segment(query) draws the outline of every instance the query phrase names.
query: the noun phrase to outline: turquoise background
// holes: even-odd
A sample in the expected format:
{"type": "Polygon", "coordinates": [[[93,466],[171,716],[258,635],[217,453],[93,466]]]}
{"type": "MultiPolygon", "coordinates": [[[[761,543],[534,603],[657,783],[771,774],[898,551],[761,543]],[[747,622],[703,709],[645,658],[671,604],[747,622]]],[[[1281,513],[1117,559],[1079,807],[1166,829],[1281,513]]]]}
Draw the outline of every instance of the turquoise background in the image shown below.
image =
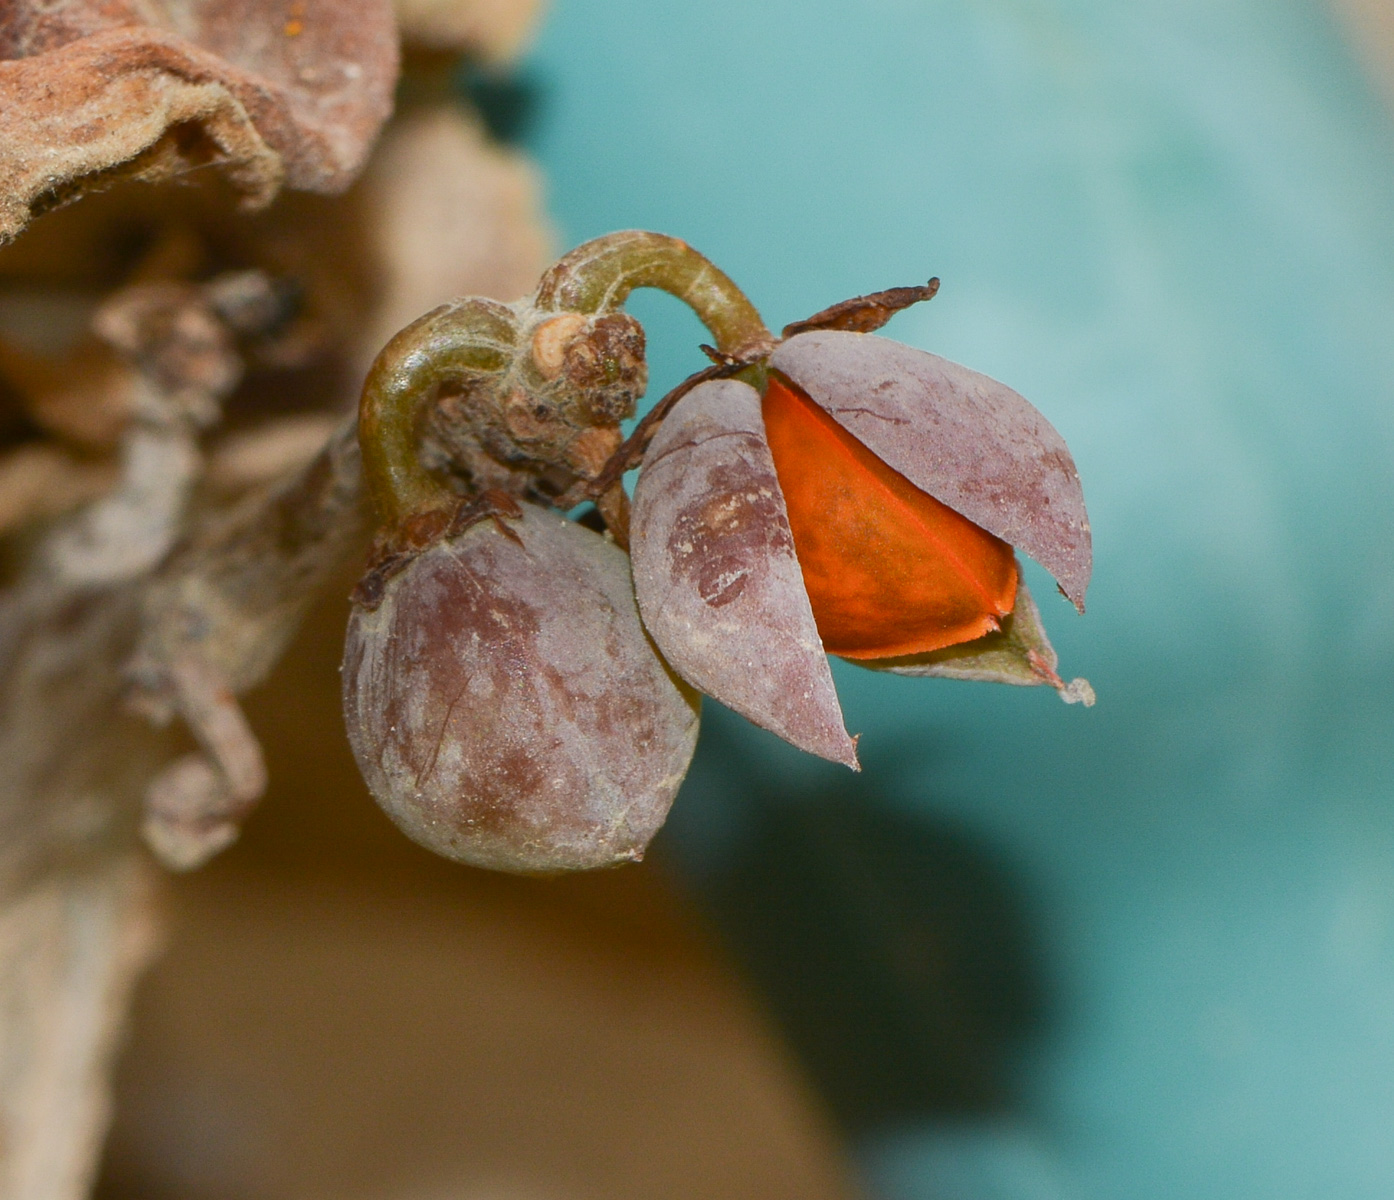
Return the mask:
{"type": "MultiPolygon", "coordinates": [[[[568,244],[620,227],[647,227],[684,236],[738,279],[775,327],[849,295],[941,275],[940,297],[897,318],[886,333],[992,374],[1027,395],[1065,435],[1079,463],[1096,535],[1096,578],[1082,619],[1031,569],[1065,673],[1089,676],[1100,697],[1092,711],[1060,705],[1049,692],[885,678],[837,664],[838,686],[876,785],[865,801],[991,844],[1027,895],[1056,1014],[1018,1058],[1019,1100],[991,1114],[934,1114],[855,1132],[869,1180],[890,1198],[1387,1198],[1394,1194],[1394,182],[1394,127],[1322,8],[1295,0],[858,0],[714,0],[691,6],[636,0],[557,0],[528,69],[542,100],[528,143],[546,170],[552,211],[568,244]]],[[[731,756],[759,761],[799,787],[860,787],[715,710],[726,759],[707,762],[679,801],[681,855],[698,877],[718,861],[739,813],[721,782],[731,756]]],[[[655,395],[698,365],[699,327],[666,297],[640,296],[632,306],[650,328],[655,395]]]]}

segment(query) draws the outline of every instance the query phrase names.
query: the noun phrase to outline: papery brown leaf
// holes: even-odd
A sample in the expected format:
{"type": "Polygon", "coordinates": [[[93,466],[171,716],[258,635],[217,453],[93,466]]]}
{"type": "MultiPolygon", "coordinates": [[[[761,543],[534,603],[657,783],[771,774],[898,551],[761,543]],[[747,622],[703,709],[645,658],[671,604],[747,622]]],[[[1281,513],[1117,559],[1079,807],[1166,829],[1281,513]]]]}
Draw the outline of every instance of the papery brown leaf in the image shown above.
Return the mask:
{"type": "Polygon", "coordinates": [[[1043,416],[1020,395],[992,379],[934,355],[875,335],[819,330],[795,336],[777,348],[770,361],[870,450],[919,488],[1045,566],[1081,612],[1091,572],[1090,531],[1077,471],[1064,440],[1043,416]]]}
{"type": "Polygon", "coordinates": [[[388,581],[377,608],[355,607],[349,626],[343,670],[345,714],[351,745],[374,796],[409,837],[442,855],[484,867],[516,871],[581,870],[637,859],[664,819],[688,766],[698,731],[696,700],[679,687],[653,649],[640,624],[625,554],[601,536],[537,506],[524,504],[521,519],[483,520],[452,539],[430,546],[388,581]]]}
{"type": "Polygon", "coordinates": [[[743,381],[715,380],[699,385],[675,405],[647,450],[635,494],[630,533],[635,589],[644,623],[675,670],[692,685],[803,750],[857,768],[855,740],[846,733],[838,700],[796,557],[788,518],[766,439],[759,394],[743,381]]]}
{"type": "Polygon", "coordinates": [[[11,0],[0,19],[0,242],[14,237],[32,217],[123,175],[158,180],[214,164],[253,205],[267,202],[282,185],[330,193],[344,188],[355,175],[389,110],[398,64],[397,40],[389,0],[174,0],[144,4],[118,0],[11,0]]]}
{"type": "Polygon", "coordinates": [[[1058,657],[1046,634],[1037,607],[1023,579],[1019,581],[1013,612],[1003,621],[1002,629],[974,640],[921,655],[857,662],[861,666],[907,676],[927,676],[1025,686],[1054,685],[1067,703],[1083,702],[1087,708],[1094,704],[1094,693],[1086,680],[1077,678],[1067,683],[1057,675],[1058,657]]]}

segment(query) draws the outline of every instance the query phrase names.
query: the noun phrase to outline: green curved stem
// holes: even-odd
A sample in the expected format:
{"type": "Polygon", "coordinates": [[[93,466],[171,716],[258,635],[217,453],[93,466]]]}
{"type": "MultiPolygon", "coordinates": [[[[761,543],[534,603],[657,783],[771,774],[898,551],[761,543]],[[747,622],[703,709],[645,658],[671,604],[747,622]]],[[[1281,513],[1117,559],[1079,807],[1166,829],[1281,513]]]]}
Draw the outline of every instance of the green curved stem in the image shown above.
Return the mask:
{"type": "Polygon", "coordinates": [[[455,496],[420,464],[417,447],[421,414],[442,384],[456,383],[505,370],[513,357],[517,320],[509,309],[492,301],[474,298],[433,310],[402,330],[386,345],[372,365],[364,384],[359,411],[359,438],[367,487],[382,516],[393,523],[455,496]]]}
{"type": "Polygon", "coordinates": [[[535,299],[537,309],[594,313],[619,309],[635,288],[650,287],[665,291],[689,305],[712,334],[720,351],[735,355],[767,349],[773,339],[755,307],[727,275],[680,239],[650,232],[624,231],[588,241],[559,260],[541,279],[535,299]]]}
{"type": "MultiPolygon", "coordinates": [[[[511,309],[490,300],[473,298],[433,310],[397,334],[378,356],[368,374],[360,401],[359,436],[367,487],[384,518],[393,525],[456,497],[418,461],[420,416],[443,384],[464,382],[508,370],[517,350],[518,318],[511,309]]],[[[542,278],[533,301],[533,311],[593,314],[618,310],[635,288],[652,287],[669,293],[692,307],[724,353],[740,358],[767,353],[773,341],[757,310],[727,275],[681,240],[650,232],[626,231],[595,239],[566,254],[542,278]]]]}

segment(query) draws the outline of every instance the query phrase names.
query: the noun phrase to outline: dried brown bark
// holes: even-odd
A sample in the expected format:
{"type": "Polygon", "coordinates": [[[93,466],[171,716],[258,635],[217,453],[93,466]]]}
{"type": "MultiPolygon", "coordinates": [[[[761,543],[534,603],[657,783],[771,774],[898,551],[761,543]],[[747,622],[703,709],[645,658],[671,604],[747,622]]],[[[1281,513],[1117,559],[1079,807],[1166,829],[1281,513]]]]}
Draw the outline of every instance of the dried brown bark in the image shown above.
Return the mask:
{"type": "MultiPolygon", "coordinates": [[[[265,782],[260,751],[235,698],[266,676],[325,580],[362,546],[366,528],[352,425],[343,421],[379,335],[403,305],[419,310],[460,292],[521,293],[545,264],[531,171],[515,157],[487,145],[474,119],[445,102],[413,110],[382,145],[383,159],[342,199],[286,194],[268,211],[246,216],[236,202],[265,203],[282,187],[339,192],[358,174],[389,107],[398,54],[390,10],[377,0],[309,0],[288,5],[209,3],[21,3],[0,9],[0,239],[23,235],[0,251],[0,536],[0,776],[0,1199],[73,1200],[87,1193],[107,1116],[106,1077],[133,982],[156,941],[148,843],[170,865],[190,867],[228,843],[265,782]],[[127,184],[182,177],[192,186],[176,189],[127,184]],[[26,226],[35,216],[86,195],[85,202],[26,226]],[[448,222],[437,193],[464,201],[448,222]],[[249,316],[258,287],[275,303],[249,316]]],[[[465,22],[477,37],[508,41],[494,26],[465,22]]]]}

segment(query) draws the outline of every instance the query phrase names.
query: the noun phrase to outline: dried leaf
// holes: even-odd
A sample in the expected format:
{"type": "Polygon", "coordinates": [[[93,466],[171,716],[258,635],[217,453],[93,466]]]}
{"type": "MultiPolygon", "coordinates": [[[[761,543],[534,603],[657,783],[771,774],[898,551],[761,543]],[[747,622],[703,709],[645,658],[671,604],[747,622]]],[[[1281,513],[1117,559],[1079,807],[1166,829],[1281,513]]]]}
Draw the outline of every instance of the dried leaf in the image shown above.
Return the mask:
{"type": "Polygon", "coordinates": [[[15,0],[0,25],[0,241],[12,239],[32,217],[122,176],[159,180],[214,164],[251,204],[266,203],[281,186],[336,192],[351,182],[389,110],[398,66],[396,36],[389,0],[173,0],[147,5],[108,0],[15,0]]]}
{"type": "Polygon", "coordinates": [[[648,448],[635,494],[631,533],[634,585],[645,624],[674,669],[693,686],[805,751],[857,768],[855,740],[848,736],[795,553],[788,518],[765,435],[760,396],[750,385],[732,380],[713,380],[699,385],[677,403],[648,448]]]}
{"type": "Polygon", "coordinates": [[[929,676],[1024,686],[1053,685],[1067,703],[1083,702],[1087,708],[1094,704],[1094,693],[1087,681],[1078,678],[1066,683],[1057,675],[1058,657],[1045,632],[1038,609],[1023,579],[1018,585],[1013,611],[1003,622],[1001,630],[971,641],[924,654],[888,659],[859,661],[857,665],[907,676],[929,676]]]}
{"type": "Polygon", "coordinates": [[[488,518],[422,552],[388,582],[377,608],[355,607],[348,631],[343,669],[345,717],[356,759],[375,797],[407,835],[441,855],[481,866],[512,871],[580,870],[637,860],[664,819],[689,764],[698,728],[696,701],[677,685],[643,633],[624,552],[595,533],[534,505],[522,505],[523,516],[500,525],[488,518]]]}
{"type": "Polygon", "coordinates": [[[1063,438],[1031,404],[1003,384],[937,356],[874,335],[820,330],[799,335],[778,346],[770,364],[799,385],[845,429],[916,486],[1041,563],[1081,611],[1091,571],[1090,531],[1077,472],[1063,438]]]}

